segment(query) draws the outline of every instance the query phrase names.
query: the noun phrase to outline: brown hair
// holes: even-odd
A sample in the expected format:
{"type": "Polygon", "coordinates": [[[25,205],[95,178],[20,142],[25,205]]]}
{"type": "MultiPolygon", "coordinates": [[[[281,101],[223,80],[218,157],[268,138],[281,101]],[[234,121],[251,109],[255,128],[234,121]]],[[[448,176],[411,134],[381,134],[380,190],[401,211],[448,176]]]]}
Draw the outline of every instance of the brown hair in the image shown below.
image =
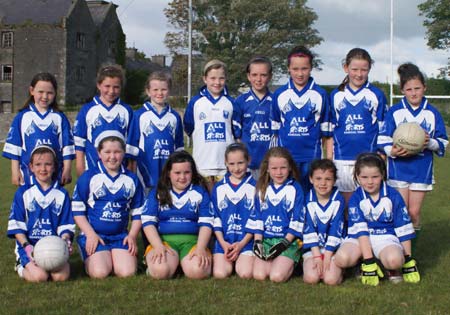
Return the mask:
{"type": "Polygon", "coordinates": [[[226,64],[223,62],[217,59],[213,59],[206,63],[203,70],[203,76],[206,77],[209,72],[210,71],[214,69],[223,69],[226,76],[226,64]]]}
{"type": "MultiPolygon", "coordinates": [[[[40,81],[49,82],[51,83],[55,91],[55,96],[54,101],[48,106],[55,111],[60,111],[56,100],[57,96],[57,83],[56,78],[50,73],[46,72],[42,72],[37,74],[32,78],[30,85],[30,87],[35,88],[36,84],[40,81]]],[[[34,97],[30,94],[29,97],[25,103],[19,111],[20,111],[24,110],[28,108],[30,103],[34,103],[34,97]]]]}
{"type": "Polygon", "coordinates": [[[53,158],[53,160],[54,170],[52,176],[52,180],[56,180],[56,179],[58,175],[58,167],[59,163],[55,152],[50,146],[45,145],[41,145],[36,147],[32,150],[29,162],[30,165],[34,163],[34,159],[36,155],[51,154],[53,158]]]}
{"type": "Polygon", "coordinates": [[[150,82],[153,80],[162,81],[167,83],[169,90],[171,89],[172,85],[172,79],[169,73],[168,73],[164,71],[153,71],[148,77],[145,84],[145,89],[151,88],[150,87],[150,82]]]}
{"type": "Polygon", "coordinates": [[[296,46],[289,52],[288,57],[288,66],[289,66],[291,62],[291,58],[296,57],[305,57],[309,59],[309,62],[312,69],[313,65],[313,61],[314,57],[313,53],[306,47],[304,46],[296,46]]]}
{"type": "Polygon", "coordinates": [[[280,147],[273,147],[266,153],[260,167],[260,176],[257,182],[256,189],[261,199],[265,198],[266,191],[271,179],[269,175],[268,169],[269,163],[270,158],[274,157],[283,158],[287,160],[290,170],[289,177],[290,177],[298,181],[300,177],[300,173],[290,153],[286,148],[280,147]]]}
{"type": "Polygon", "coordinates": [[[269,58],[268,58],[264,56],[256,56],[252,58],[251,58],[249,62],[247,63],[246,68],[246,73],[250,73],[251,67],[251,65],[256,64],[264,64],[267,66],[269,74],[272,74],[273,68],[272,64],[269,58]]]}
{"type": "Polygon", "coordinates": [[[112,65],[106,65],[101,67],[97,73],[96,82],[97,84],[101,84],[107,77],[114,78],[119,78],[121,82],[121,86],[123,87],[125,83],[125,76],[123,68],[119,65],[114,64],[112,65]]]}
{"type": "Polygon", "coordinates": [[[323,171],[330,170],[333,174],[334,179],[336,182],[337,178],[337,169],[333,161],[329,159],[317,159],[313,161],[312,161],[309,168],[309,177],[311,178],[313,175],[314,171],[318,170],[319,169],[323,171]]]}
{"type": "Polygon", "coordinates": [[[404,85],[409,81],[415,79],[417,79],[421,81],[421,82],[424,86],[426,85],[425,80],[425,78],[423,74],[415,64],[409,63],[404,63],[398,67],[397,71],[399,75],[400,79],[400,88],[403,89],[404,85]]]}
{"type": "Polygon", "coordinates": [[[119,142],[124,152],[126,151],[126,145],[123,139],[123,138],[113,135],[111,136],[107,136],[102,139],[101,140],[98,145],[97,150],[99,153],[103,148],[103,146],[105,142],[119,142]]]}
{"type": "Polygon", "coordinates": [[[355,182],[357,183],[357,177],[361,172],[361,168],[366,167],[374,167],[378,168],[382,176],[383,180],[386,180],[386,164],[382,157],[379,154],[375,153],[363,153],[359,155],[358,155],[354,168],[354,172],[353,177],[355,182]]]}
{"type": "Polygon", "coordinates": [[[172,185],[170,179],[170,172],[172,169],[174,163],[180,163],[189,162],[191,166],[192,176],[192,184],[201,186],[207,191],[206,184],[204,178],[200,175],[197,169],[195,162],[193,158],[187,151],[182,150],[174,152],[170,155],[163,168],[157,185],[157,196],[160,205],[166,205],[173,206],[172,200],[170,192],[172,185]]]}
{"type": "MultiPolygon", "coordinates": [[[[343,61],[342,64],[348,66],[349,66],[352,60],[357,59],[364,60],[368,62],[369,64],[369,71],[374,62],[369,53],[365,50],[361,48],[353,48],[347,53],[346,57],[343,61]]],[[[349,81],[349,78],[347,74],[344,79],[338,87],[339,92],[340,91],[344,91],[345,87],[349,81]]]]}

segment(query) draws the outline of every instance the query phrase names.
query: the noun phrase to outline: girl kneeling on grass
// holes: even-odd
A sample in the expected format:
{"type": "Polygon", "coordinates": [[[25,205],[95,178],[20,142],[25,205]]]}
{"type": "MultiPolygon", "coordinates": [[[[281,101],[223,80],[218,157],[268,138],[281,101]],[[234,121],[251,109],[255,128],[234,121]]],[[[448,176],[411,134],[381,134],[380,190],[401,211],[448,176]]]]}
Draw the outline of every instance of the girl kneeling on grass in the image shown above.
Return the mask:
{"type": "Polygon", "coordinates": [[[207,278],[211,273],[211,254],[207,246],[212,233],[213,215],[205,182],[198,172],[194,161],[191,155],[185,151],[177,151],[170,155],[162,171],[157,188],[150,191],[142,215],[143,230],[150,243],[145,252],[146,261],[148,268],[147,273],[152,277],[158,279],[168,279],[173,277],[180,263],[184,273],[188,278],[199,279],[207,278]]]}
{"type": "Polygon", "coordinates": [[[313,161],[310,166],[309,178],[313,187],[306,196],[306,212],[304,234],[304,245],[305,251],[303,255],[303,278],[304,282],[312,284],[318,283],[321,279],[325,283],[331,285],[336,285],[341,283],[342,279],[342,269],[337,266],[334,261],[334,254],[341,242],[344,220],[344,211],[345,203],[344,198],[335,186],[337,176],[337,171],[336,167],[332,161],[327,159],[313,161]]]}
{"type": "Polygon", "coordinates": [[[235,265],[237,276],[248,279],[253,277],[253,269],[254,255],[252,251],[254,227],[255,227],[254,214],[255,187],[256,183],[251,174],[247,169],[250,161],[248,151],[244,144],[240,143],[235,143],[228,146],[225,152],[225,162],[228,172],[223,179],[214,186],[211,199],[215,211],[214,222],[214,228],[216,239],[214,250],[214,263],[213,274],[215,278],[225,278],[231,275],[235,265]]]}
{"type": "Polygon", "coordinates": [[[81,233],[78,238],[79,249],[85,264],[85,268],[88,275],[93,278],[106,278],[111,272],[120,277],[126,277],[134,275],[137,269],[137,247],[136,238],[140,230],[141,224],[140,217],[144,200],[143,189],[136,174],[124,168],[122,164],[125,153],[125,143],[120,133],[116,131],[115,136],[108,136],[100,140],[98,147],[98,153],[100,160],[95,168],[91,168],[84,172],[78,180],[73,194],[72,209],[75,222],[79,226],[81,233]],[[130,232],[127,231],[130,213],[132,222],[130,232]]]}
{"type": "Polygon", "coordinates": [[[304,221],[304,194],[298,181],[299,177],[297,168],[288,150],[281,147],[274,147],[267,152],[261,164],[260,175],[257,184],[255,241],[253,250],[256,256],[253,273],[254,278],[258,280],[264,280],[268,277],[272,282],[284,282],[289,279],[294,269],[294,265],[300,260],[301,255],[299,242],[295,241],[297,238],[301,239],[304,221]]]}
{"type": "Polygon", "coordinates": [[[21,278],[33,282],[41,282],[50,279],[54,281],[63,281],[68,279],[70,275],[70,267],[68,262],[59,270],[48,272],[41,268],[34,262],[33,255],[34,246],[41,238],[51,235],[61,236],[67,243],[70,254],[72,251],[71,240],[74,234],[74,224],[70,209],[70,197],[66,190],[60,186],[57,179],[58,175],[58,161],[55,151],[48,146],[38,146],[31,152],[30,157],[29,169],[33,175],[30,179],[31,183],[20,186],[14,197],[8,223],[8,237],[16,238],[16,247],[15,251],[17,259],[16,270],[21,278]]]}
{"type": "MultiPolygon", "coordinates": [[[[389,273],[402,269],[404,281],[415,283],[420,281],[420,276],[415,261],[411,256],[411,239],[415,237],[414,229],[403,199],[399,192],[386,184],[386,169],[384,160],[377,153],[366,153],[358,156],[355,164],[354,173],[355,180],[360,185],[350,199],[348,211],[348,237],[336,254],[335,263],[342,268],[354,266],[357,262],[347,257],[362,256],[363,262],[361,266],[362,274],[361,280],[363,284],[376,286],[384,275],[376,260],[378,258],[389,273]]],[[[397,277],[391,277],[395,283],[397,277]]]]}

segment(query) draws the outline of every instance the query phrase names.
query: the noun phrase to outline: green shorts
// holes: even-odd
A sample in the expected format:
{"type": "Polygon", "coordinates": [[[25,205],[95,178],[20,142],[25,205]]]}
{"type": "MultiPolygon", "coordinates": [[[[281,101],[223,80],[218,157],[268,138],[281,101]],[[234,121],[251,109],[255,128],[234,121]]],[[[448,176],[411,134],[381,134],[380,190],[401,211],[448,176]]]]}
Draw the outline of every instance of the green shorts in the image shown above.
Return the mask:
{"type": "MultiPolygon", "coordinates": [[[[193,250],[195,249],[197,243],[198,235],[190,234],[169,234],[165,235],[161,235],[161,238],[165,246],[170,247],[178,253],[180,261],[193,250]]],[[[145,256],[154,248],[150,245],[148,245],[145,252],[145,256]]]]}
{"type": "MultiPolygon", "coordinates": [[[[301,243],[300,243],[296,240],[283,252],[282,252],[280,256],[284,256],[289,258],[293,260],[296,264],[300,261],[301,257],[301,243]]],[[[270,248],[274,245],[278,243],[283,239],[281,238],[264,238],[263,241],[264,250],[266,254],[268,253],[270,248]]]]}

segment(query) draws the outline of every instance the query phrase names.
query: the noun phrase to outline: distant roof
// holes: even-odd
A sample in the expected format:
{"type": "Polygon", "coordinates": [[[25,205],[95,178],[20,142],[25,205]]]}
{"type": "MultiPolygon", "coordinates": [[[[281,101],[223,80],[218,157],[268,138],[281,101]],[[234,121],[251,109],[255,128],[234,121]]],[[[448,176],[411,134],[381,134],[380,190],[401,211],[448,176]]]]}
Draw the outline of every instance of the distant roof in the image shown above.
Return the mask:
{"type": "Polygon", "coordinates": [[[72,4],[75,0],[0,0],[0,21],[6,25],[20,25],[27,21],[31,21],[37,24],[60,24],[65,16],[66,17],[72,4]]]}
{"type": "Polygon", "coordinates": [[[145,60],[137,59],[126,58],[126,69],[133,70],[145,70],[149,72],[157,71],[161,70],[165,70],[169,71],[169,68],[160,66],[159,64],[154,63],[149,60],[145,60]]]}
{"type": "Polygon", "coordinates": [[[105,19],[109,9],[110,9],[112,5],[116,6],[117,8],[117,5],[111,3],[106,1],[90,0],[91,1],[86,1],[92,16],[94,22],[97,27],[101,25],[105,19]]]}

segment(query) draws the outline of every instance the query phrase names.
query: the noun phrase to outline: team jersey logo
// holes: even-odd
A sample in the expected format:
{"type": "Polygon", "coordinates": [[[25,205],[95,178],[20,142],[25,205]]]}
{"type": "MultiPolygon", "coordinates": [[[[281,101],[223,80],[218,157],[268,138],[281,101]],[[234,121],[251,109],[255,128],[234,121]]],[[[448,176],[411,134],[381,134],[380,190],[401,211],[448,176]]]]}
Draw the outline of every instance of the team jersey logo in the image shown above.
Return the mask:
{"type": "Polygon", "coordinates": [[[144,136],[146,136],[146,137],[154,133],[154,131],[153,124],[151,123],[147,125],[143,132],[144,136]]]}
{"type": "Polygon", "coordinates": [[[225,123],[223,122],[212,122],[210,123],[205,123],[204,127],[205,141],[208,142],[226,142],[226,130],[225,123]]]}
{"type": "Polygon", "coordinates": [[[290,120],[289,136],[304,136],[309,134],[308,131],[308,127],[306,126],[302,126],[306,123],[306,119],[307,118],[299,116],[301,117],[293,117],[291,121],[290,120]]]}
{"type": "Polygon", "coordinates": [[[363,119],[360,114],[349,114],[345,120],[345,133],[365,133],[364,129],[365,129],[363,121],[363,119]]]}
{"type": "Polygon", "coordinates": [[[223,110],[223,115],[224,119],[229,119],[230,112],[226,110],[223,110]]]}
{"type": "Polygon", "coordinates": [[[271,135],[270,137],[270,132],[269,123],[267,122],[254,122],[251,127],[250,132],[250,141],[253,142],[265,142],[270,141],[271,135]]]}
{"type": "Polygon", "coordinates": [[[205,120],[207,118],[205,113],[203,112],[202,111],[199,115],[199,120],[205,120]]]}

